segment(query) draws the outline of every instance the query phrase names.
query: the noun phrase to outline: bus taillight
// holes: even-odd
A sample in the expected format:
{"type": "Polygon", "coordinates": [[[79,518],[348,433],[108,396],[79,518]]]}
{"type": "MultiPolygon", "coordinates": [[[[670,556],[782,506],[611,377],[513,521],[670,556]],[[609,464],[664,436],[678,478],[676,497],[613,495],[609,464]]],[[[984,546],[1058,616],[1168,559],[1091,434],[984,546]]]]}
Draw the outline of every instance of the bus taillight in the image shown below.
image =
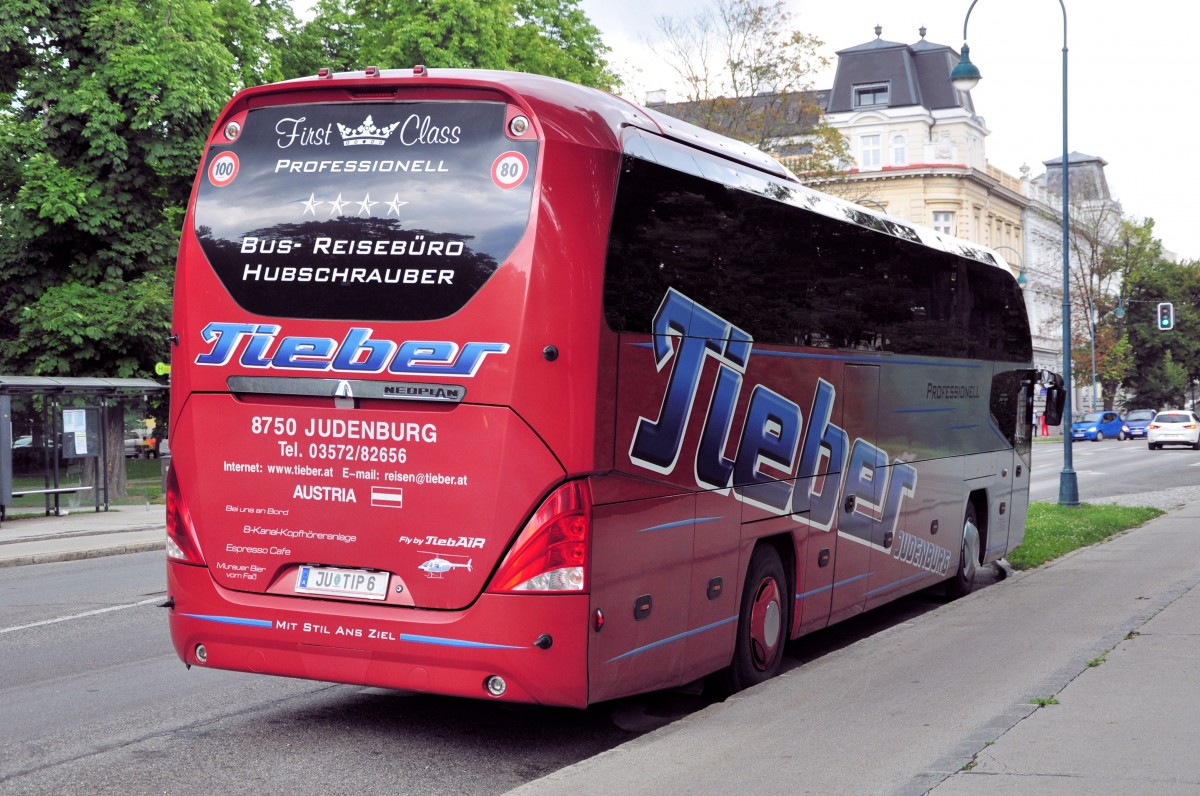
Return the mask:
{"type": "Polygon", "coordinates": [[[511,592],[516,591],[549,592],[563,591],[580,592],[586,589],[587,558],[591,523],[591,506],[586,484],[576,481],[566,484],[554,491],[539,507],[520,534],[489,586],[490,592],[511,592]]]}
{"type": "Polygon", "coordinates": [[[168,557],[181,563],[203,566],[205,562],[197,544],[193,522],[182,498],[174,468],[169,468],[166,488],[166,526],[167,536],[166,551],[168,557]]]}

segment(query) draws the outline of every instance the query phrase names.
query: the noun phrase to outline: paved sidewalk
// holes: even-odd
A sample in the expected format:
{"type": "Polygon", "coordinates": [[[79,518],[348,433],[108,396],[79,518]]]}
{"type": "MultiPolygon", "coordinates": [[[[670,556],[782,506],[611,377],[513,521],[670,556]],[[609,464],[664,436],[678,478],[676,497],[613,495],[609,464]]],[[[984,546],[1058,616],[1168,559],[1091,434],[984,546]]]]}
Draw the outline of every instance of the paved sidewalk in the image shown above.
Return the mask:
{"type": "Polygon", "coordinates": [[[816,659],[777,678],[600,755],[513,790],[521,796],[607,794],[884,794],[950,796],[1200,793],[1200,757],[1195,752],[1200,729],[1200,502],[1192,502],[1135,530],[1004,581],[816,659]]]}
{"type": "Polygon", "coordinates": [[[1167,605],[1150,607],[1154,615],[1124,637],[1056,695],[1057,703],[1037,710],[976,755],[967,770],[957,772],[931,791],[934,796],[986,796],[990,794],[1021,794],[1025,796],[1090,796],[1101,793],[1194,795],[1200,791],[1200,758],[1194,751],[1200,726],[1200,591],[1194,583],[1166,596],[1167,605]]]}
{"type": "Polygon", "coordinates": [[[165,543],[165,505],[122,506],[100,513],[89,507],[77,508],[62,516],[10,516],[0,523],[0,568],[11,566],[59,561],[162,549],[165,543]]]}

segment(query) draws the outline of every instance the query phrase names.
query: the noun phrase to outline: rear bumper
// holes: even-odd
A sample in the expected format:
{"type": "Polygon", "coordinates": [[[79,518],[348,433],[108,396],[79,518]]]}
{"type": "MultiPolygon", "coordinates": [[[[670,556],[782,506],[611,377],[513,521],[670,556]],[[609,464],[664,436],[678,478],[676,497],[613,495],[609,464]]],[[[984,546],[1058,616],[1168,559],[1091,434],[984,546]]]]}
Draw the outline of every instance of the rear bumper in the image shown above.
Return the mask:
{"type": "Polygon", "coordinates": [[[207,568],[167,562],[168,595],[174,602],[169,621],[172,640],[179,658],[190,665],[492,700],[483,684],[492,674],[503,677],[509,688],[500,700],[578,707],[587,706],[587,595],[484,595],[464,611],[432,611],[341,601],[236,592],[215,585],[207,568]],[[199,662],[195,651],[202,643],[207,653],[205,664],[199,662]],[[545,650],[534,643],[546,634],[553,641],[545,650]]]}
{"type": "Polygon", "coordinates": [[[1195,445],[1199,438],[1188,435],[1182,434],[1160,434],[1153,437],[1148,437],[1149,444],[1166,445],[1195,445]]]}

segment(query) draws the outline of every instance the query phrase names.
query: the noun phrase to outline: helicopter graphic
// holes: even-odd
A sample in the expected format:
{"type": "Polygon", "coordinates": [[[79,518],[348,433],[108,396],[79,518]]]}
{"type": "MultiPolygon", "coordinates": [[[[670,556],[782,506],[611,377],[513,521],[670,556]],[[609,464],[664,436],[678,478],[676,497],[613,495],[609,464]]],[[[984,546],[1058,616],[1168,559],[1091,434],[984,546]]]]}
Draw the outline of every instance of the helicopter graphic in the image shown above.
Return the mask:
{"type": "MultiPolygon", "coordinates": [[[[458,568],[465,568],[469,573],[472,569],[472,563],[473,559],[467,559],[465,563],[459,563],[453,562],[435,552],[427,552],[434,557],[420,564],[417,568],[425,572],[428,578],[441,578],[443,574],[458,568]]],[[[454,556],[457,558],[463,558],[460,556],[454,556]]]]}

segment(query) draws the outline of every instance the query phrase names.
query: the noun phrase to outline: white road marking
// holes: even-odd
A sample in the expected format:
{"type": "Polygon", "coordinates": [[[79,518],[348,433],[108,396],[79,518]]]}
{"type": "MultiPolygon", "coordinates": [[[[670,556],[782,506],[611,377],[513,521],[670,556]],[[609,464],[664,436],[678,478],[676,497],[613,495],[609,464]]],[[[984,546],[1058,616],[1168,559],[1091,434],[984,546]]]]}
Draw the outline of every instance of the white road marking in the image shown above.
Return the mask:
{"type": "Polygon", "coordinates": [[[22,625],[5,628],[0,628],[0,634],[18,631],[97,615],[156,603],[165,598],[160,596],[134,603],[107,607],[77,614],[63,616],[22,625]]]}

